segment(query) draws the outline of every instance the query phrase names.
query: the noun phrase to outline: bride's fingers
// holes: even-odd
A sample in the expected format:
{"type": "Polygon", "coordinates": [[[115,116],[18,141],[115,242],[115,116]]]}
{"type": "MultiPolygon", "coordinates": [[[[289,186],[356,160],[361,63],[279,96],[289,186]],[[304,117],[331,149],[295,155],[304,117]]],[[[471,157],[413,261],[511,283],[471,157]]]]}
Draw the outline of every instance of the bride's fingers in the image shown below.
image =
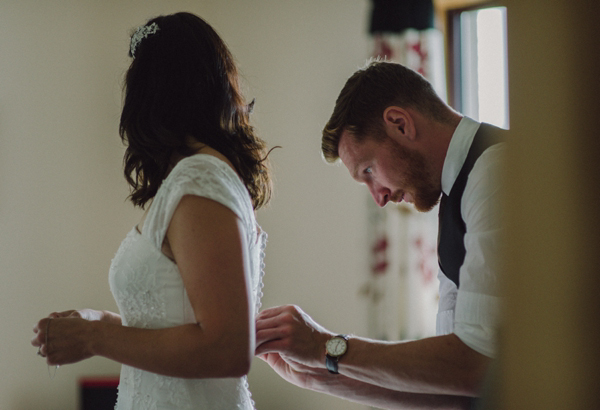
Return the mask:
{"type": "Polygon", "coordinates": [[[37,339],[38,343],[42,344],[45,340],[45,335],[47,328],[47,321],[52,319],[44,318],[37,322],[34,326],[33,331],[35,334],[34,338],[32,339],[32,343],[33,345],[33,341],[37,339]]]}
{"type": "Polygon", "coordinates": [[[31,342],[32,346],[36,347],[40,347],[43,343],[42,342],[39,338],[37,334],[31,339],[31,342]]]}

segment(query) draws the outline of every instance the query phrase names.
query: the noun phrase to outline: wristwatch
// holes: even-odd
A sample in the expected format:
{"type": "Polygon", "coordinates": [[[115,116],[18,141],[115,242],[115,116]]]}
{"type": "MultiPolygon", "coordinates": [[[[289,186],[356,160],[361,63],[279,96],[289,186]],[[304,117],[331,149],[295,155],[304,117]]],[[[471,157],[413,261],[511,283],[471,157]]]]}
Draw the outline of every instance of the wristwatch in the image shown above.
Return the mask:
{"type": "Polygon", "coordinates": [[[348,345],[347,343],[348,339],[348,335],[337,335],[329,339],[326,343],[326,349],[325,364],[330,373],[335,374],[339,374],[338,369],[338,362],[341,356],[342,356],[346,353],[348,345]]]}

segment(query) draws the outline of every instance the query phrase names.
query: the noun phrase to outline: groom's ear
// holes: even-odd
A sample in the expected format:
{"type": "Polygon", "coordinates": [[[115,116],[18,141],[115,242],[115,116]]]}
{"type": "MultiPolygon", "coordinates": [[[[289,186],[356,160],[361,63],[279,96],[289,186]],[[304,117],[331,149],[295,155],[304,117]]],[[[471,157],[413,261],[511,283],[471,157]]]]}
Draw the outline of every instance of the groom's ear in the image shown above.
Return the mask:
{"type": "Polygon", "coordinates": [[[416,138],[415,125],[412,115],[406,110],[397,106],[389,106],[384,110],[383,115],[384,127],[387,133],[391,138],[399,141],[408,139],[408,140],[412,141],[416,138]]]}

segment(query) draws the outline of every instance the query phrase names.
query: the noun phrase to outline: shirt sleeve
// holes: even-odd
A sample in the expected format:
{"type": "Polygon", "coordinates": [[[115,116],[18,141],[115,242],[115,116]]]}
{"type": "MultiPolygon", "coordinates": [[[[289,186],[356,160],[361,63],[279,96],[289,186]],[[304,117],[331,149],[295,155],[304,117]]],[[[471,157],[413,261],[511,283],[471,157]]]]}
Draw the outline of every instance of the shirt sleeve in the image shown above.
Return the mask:
{"type": "Polygon", "coordinates": [[[501,170],[504,144],[497,144],[484,152],[476,162],[469,176],[462,201],[462,214],[466,224],[466,233],[464,239],[466,254],[464,262],[460,270],[460,287],[457,294],[454,323],[454,333],[467,345],[480,353],[495,358],[497,350],[497,331],[501,306],[499,285],[502,221],[502,189],[501,170]]]}
{"type": "Polygon", "coordinates": [[[451,280],[439,269],[438,271],[439,289],[439,296],[438,311],[436,319],[436,335],[444,335],[454,333],[454,314],[456,305],[457,293],[456,284],[451,280]]]}

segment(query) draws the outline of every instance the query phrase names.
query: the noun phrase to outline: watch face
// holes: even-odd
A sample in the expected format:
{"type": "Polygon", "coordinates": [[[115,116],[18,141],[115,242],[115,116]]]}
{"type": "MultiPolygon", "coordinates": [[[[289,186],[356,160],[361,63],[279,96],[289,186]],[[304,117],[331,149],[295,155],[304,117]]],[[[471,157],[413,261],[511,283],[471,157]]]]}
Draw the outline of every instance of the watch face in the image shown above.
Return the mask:
{"type": "Polygon", "coordinates": [[[334,337],[328,341],[326,345],[326,350],[329,355],[334,357],[338,357],[342,355],[346,352],[347,346],[346,340],[340,337],[334,337]]]}

